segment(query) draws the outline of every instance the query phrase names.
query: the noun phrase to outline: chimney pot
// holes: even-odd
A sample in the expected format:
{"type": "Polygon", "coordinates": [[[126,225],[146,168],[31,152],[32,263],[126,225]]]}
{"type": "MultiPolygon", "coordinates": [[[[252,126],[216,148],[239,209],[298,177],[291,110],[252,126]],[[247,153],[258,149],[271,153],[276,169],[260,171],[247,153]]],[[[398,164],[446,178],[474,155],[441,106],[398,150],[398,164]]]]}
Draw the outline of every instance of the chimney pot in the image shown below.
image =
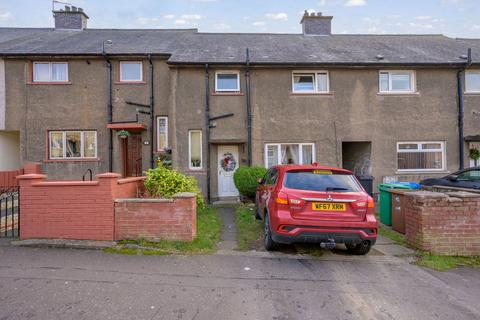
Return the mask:
{"type": "Polygon", "coordinates": [[[65,11],[70,12],[71,10],[70,6],[65,5],[65,11]]]}
{"type": "Polygon", "coordinates": [[[77,11],[77,7],[73,6],[71,7],[72,11],[72,12],[76,12],[77,11]]]}

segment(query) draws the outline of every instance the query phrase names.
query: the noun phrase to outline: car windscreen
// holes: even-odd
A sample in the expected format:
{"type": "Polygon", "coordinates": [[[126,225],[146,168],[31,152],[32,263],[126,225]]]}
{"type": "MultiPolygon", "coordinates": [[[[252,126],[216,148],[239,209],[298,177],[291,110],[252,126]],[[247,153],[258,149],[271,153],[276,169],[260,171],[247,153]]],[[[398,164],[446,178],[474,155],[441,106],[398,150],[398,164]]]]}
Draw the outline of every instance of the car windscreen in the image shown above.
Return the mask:
{"type": "Polygon", "coordinates": [[[316,172],[317,170],[312,171],[290,171],[285,174],[284,185],[286,188],[302,190],[315,191],[351,192],[358,192],[363,190],[353,175],[330,172],[325,173],[324,171],[316,172]]]}

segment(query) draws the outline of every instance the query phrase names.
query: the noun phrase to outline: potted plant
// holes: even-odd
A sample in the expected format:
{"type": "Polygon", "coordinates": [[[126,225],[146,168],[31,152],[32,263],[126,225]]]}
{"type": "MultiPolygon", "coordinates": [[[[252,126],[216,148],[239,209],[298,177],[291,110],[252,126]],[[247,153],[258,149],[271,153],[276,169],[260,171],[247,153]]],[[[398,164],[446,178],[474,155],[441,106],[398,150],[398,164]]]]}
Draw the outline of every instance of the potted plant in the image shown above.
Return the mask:
{"type": "Polygon", "coordinates": [[[477,162],[480,158],[480,152],[477,148],[473,148],[469,150],[471,151],[470,152],[469,156],[474,162],[474,166],[477,166],[477,162]]]}
{"type": "Polygon", "coordinates": [[[126,130],[122,130],[120,131],[119,131],[117,135],[122,139],[125,139],[129,137],[130,135],[130,133],[126,130]]]}

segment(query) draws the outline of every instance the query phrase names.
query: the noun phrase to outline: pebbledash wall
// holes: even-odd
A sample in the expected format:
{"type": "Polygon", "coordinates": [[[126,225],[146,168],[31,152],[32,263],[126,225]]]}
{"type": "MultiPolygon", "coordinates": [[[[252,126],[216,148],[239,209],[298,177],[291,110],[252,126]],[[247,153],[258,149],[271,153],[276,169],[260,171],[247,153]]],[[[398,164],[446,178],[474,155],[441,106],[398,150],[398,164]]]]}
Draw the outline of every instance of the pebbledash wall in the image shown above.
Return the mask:
{"type": "Polygon", "coordinates": [[[171,200],[165,199],[137,199],[138,195],[143,188],[144,177],[139,177],[120,179],[120,175],[115,173],[98,174],[95,181],[46,181],[48,176],[40,174],[28,174],[17,177],[21,189],[20,198],[21,217],[20,222],[20,239],[62,239],[95,240],[109,241],[127,239],[140,239],[157,240],[162,239],[191,241],[196,235],[196,212],[195,195],[190,193],[178,195],[171,200]]]}
{"type": "Polygon", "coordinates": [[[444,192],[418,191],[419,192],[406,193],[405,213],[406,231],[406,240],[412,247],[442,255],[480,255],[480,194],[476,193],[460,191],[444,192]]]}

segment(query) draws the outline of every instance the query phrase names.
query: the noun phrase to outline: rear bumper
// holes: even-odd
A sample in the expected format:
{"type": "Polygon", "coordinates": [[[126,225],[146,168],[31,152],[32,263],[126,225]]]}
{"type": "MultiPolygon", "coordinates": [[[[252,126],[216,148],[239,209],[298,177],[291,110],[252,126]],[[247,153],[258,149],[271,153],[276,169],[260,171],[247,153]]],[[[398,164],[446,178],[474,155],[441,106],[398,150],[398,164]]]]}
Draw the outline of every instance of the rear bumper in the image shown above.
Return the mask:
{"type": "Polygon", "coordinates": [[[296,228],[288,232],[282,233],[272,232],[272,239],[276,242],[285,244],[300,243],[316,243],[327,242],[332,240],[336,243],[359,243],[365,240],[369,241],[373,246],[376,242],[377,234],[377,229],[348,229],[338,228],[320,229],[296,227],[296,228]]]}

